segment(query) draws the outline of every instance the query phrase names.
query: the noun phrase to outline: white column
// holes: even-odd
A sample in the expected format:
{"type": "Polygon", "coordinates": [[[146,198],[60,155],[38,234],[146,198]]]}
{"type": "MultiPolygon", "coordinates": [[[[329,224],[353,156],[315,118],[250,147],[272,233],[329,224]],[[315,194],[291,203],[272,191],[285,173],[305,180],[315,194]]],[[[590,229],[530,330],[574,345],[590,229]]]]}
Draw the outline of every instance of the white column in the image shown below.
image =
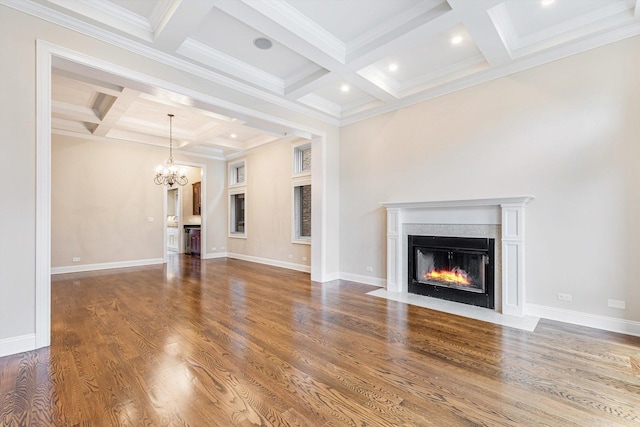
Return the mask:
{"type": "Polygon", "coordinates": [[[525,203],[507,203],[501,204],[502,212],[502,310],[503,314],[521,317],[524,316],[525,278],[524,263],[525,237],[524,233],[525,213],[525,203]]]}
{"type": "Polygon", "coordinates": [[[402,231],[401,210],[397,208],[387,208],[387,290],[391,292],[402,292],[403,288],[402,277],[402,265],[403,260],[402,253],[402,231]]]}

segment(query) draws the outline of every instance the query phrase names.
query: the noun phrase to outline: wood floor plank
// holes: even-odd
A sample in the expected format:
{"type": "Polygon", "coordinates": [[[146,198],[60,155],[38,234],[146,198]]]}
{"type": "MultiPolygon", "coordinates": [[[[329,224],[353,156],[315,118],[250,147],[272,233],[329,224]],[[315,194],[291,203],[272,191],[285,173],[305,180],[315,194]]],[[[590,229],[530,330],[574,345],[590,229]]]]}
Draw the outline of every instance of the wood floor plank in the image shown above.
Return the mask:
{"type": "Polygon", "coordinates": [[[231,259],[201,260],[187,256],[175,256],[165,265],[58,275],[52,278],[52,347],[0,359],[0,426],[130,425],[135,426],[342,426],[347,425],[404,426],[619,426],[640,425],[640,338],[543,320],[532,333],[368,296],[371,286],[345,281],[312,283],[308,274],[231,259]]]}

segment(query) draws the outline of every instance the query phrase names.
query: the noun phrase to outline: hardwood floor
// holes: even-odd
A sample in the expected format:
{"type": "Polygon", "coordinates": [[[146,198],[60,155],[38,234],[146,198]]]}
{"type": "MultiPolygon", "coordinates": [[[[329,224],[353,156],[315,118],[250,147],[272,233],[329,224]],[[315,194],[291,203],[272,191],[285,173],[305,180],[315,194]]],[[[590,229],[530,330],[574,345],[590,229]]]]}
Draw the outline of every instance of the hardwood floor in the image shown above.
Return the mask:
{"type": "Polygon", "coordinates": [[[190,257],[175,257],[168,265],[52,276],[52,347],[0,359],[0,426],[99,426],[120,425],[143,426],[178,425],[204,426],[257,425],[338,426],[352,425],[399,426],[507,425],[512,426],[607,426],[640,425],[640,339],[543,320],[533,333],[450,315],[365,295],[372,287],[350,282],[311,283],[307,274],[230,259],[201,261],[190,257]]]}

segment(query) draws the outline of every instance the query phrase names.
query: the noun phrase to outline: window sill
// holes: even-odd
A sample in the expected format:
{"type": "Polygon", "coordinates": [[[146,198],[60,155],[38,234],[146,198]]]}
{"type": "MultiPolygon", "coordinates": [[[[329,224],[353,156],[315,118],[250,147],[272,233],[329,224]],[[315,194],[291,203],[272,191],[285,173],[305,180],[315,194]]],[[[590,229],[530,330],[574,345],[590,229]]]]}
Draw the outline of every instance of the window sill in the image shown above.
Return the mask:
{"type": "Polygon", "coordinates": [[[295,173],[292,175],[292,179],[300,178],[304,178],[312,176],[311,175],[311,171],[305,171],[303,172],[295,173]]]}
{"type": "Polygon", "coordinates": [[[311,245],[311,239],[292,239],[291,243],[294,244],[311,245]]]}
{"type": "Polygon", "coordinates": [[[228,236],[230,238],[245,239],[247,238],[246,234],[234,233],[229,233],[228,236]]]}

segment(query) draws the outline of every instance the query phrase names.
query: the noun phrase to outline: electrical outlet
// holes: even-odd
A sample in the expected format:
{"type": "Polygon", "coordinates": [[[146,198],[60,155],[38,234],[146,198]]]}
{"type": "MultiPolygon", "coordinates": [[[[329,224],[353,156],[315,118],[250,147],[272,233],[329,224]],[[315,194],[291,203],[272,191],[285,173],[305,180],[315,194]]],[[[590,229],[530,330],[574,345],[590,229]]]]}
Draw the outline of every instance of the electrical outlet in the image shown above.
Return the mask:
{"type": "Polygon", "coordinates": [[[608,299],[608,306],[613,308],[622,309],[622,310],[626,309],[626,303],[624,300],[620,300],[608,299]]]}
{"type": "Polygon", "coordinates": [[[154,217],[150,216],[147,218],[147,220],[149,223],[153,223],[154,221],[154,217]]]}
{"type": "Polygon", "coordinates": [[[373,267],[369,266],[367,266],[366,269],[367,272],[373,272],[373,267]]]}
{"type": "Polygon", "coordinates": [[[216,247],[212,247],[212,250],[215,251],[218,249],[216,247]]]}
{"type": "Polygon", "coordinates": [[[289,259],[292,259],[293,257],[292,253],[291,255],[290,253],[288,256],[289,259]]]}
{"type": "Polygon", "coordinates": [[[561,301],[572,301],[572,296],[571,294],[563,293],[558,293],[557,295],[557,299],[561,301]]]}
{"type": "Polygon", "coordinates": [[[79,257],[73,257],[72,260],[72,262],[80,262],[81,258],[79,257]]]}
{"type": "Polygon", "coordinates": [[[303,256],[302,259],[302,261],[307,261],[307,257],[305,256],[303,256]]]}

